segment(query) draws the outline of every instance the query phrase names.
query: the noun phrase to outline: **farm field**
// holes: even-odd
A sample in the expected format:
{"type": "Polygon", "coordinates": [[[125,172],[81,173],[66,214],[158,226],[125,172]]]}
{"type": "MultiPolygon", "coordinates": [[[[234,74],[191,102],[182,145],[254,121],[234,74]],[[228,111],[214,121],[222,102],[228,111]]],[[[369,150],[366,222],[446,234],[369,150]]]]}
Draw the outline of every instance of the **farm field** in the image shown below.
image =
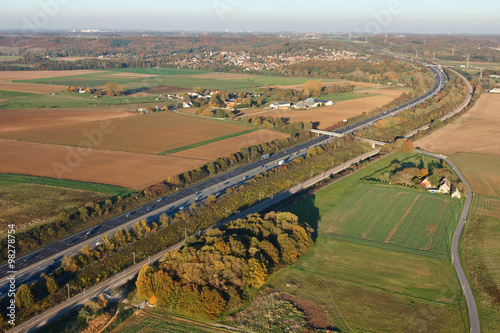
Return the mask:
{"type": "Polygon", "coordinates": [[[233,91],[252,90],[257,86],[271,85],[301,85],[311,78],[293,77],[288,77],[218,73],[183,69],[159,68],[139,68],[137,69],[128,69],[108,70],[56,78],[20,78],[22,83],[51,84],[65,86],[84,86],[88,85],[94,87],[104,86],[109,81],[111,76],[114,81],[122,84],[125,88],[130,90],[145,89],[158,86],[172,86],[192,89],[195,87],[201,87],[205,89],[217,89],[233,91]]]}
{"type": "Polygon", "coordinates": [[[7,230],[7,224],[15,224],[20,229],[32,223],[39,222],[56,214],[61,211],[80,206],[89,201],[100,200],[116,195],[124,195],[131,192],[131,190],[119,187],[88,183],[84,183],[38,177],[7,174],[0,174],[0,234],[7,230]]]}
{"type": "Polygon", "coordinates": [[[204,163],[204,161],[196,159],[181,158],[172,156],[160,156],[123,152],[96,150],[45,144],[41,144],[0,139],[0,146],[2,150],[0,157],[0,172],[7,173],[22,174],[54,178],[60,178],[80,181],[114,185],[131,188],[138,190],[159,182],[171,175],[177,174],[194,168],[204,163]]]}
{"type": "Polygon", "coordinates": [[[229,330],[199,321],[173,316],[164,311],[165,310],[148,308],[144,310],[140,310],[126,320],[111,331],[113,333],[143,333],[158,332],[181,333],[206,333],[233,332],[233,330],[229,330]]]}
{"type": "Polygon", "coordinates": [[[458,119],[425,137],[416,141],[415,145],[429,151],[438,152],[449,154],[460,152],[500,155],[500,114],[498,111],[500,108],[500,94],[495,94],[483,93],[472,109],[458,119]]]}
{"type": "Polygon", "coordinates": [[[266,284],[274,290],[289,293],[314,302],[326,308],[333,322],[344,332],[466,332],[467,324],[464,320],[466,313],[461,311],[465,303],[455,295],[462,294],[453,270],[448,262],[415,255],[406,254],[350,242],[319,237],[313,248],[296,263],[271,276],[266,284]]]}
{"type": "MultiPolygon", "coordinates": [[[[108,121],[108,129],[102,136],[101,143],[92,145],[93,148],[151,154],[158,154],[171,149],[177,148],[222,136],[246,131],[250,128],[241,124],[189,116],[167,111],[130,117],[123,117],[108,121]]],[[[36,129],[23,129],[0,134],[4,138],[32,142],[46,143],[77,146],[88,146],[89,139],[85,133],[89,133],[100,128],[100,121],[92,121],[69,124],[62,126],[48,126],[36,129]]],[[[22,126],[22,118],[19,118],[18,126],[22,126]]]]}
{"type": "Polygon", "coordinates": [[[459,216],[461,209],[460,201],[448,197],[394,187],[370,185],[362,185],[340,204],[333,209],[319,210],[321,218],[319,223],[318,234],[323,237],[350,240],[376,246],[386,247],[398,251],[410,252],[448,260],[450,235],[459,216]]]}
{"type": "Polygon", "coordinates": [[[500,283],[500,197],[495,197],[480,195],[475,195],[471,212],[464,232],[460,255],[465,268],[466,273],[475,293],[476,303],[478,306],[482,332],[497,332],[500,324],[500,312],[497,307],[499,303],[498,299],[500,283]]]}
{"type": "Polygon", "coordinates": [[[12,133],[25,131],[29,132],[47,128],[51,129],[55,127],[86,123],[86,122],[106,120],[120,118],[124,118],[132,116],[138,116],[136,112],[127,111],[128,107],[101,107],[97,110],[93,108],[57,109],[25,110],[0,110],[0,135],[7,133],[12,133]]]}
{"type": "Polygon", "coordinates": [[[275,132],[267,130],[259,130],[250,133],[231,138],[218,142],[207,144],[200,147],[192,148],[181,152],[173,153],[172,156],[183,157],[187,158],[195,156],[200,159],[203,159],[207,161],[212,161],[219,157],[224,157],[230,154],[238,151],[242,148],[266,142],[269,142],[274,140],[288,137],[287,134],[275,132]]]}
{"type": "Polygon", "coordinates": [[[496,155],[492,155],[471,153],[457,153],[447,156],[451,161],[455,163],[467,179],[470,185],[475,193],[490,196],[500,197],[500,156],[496,155]]]}
{"type": "Polygon", "coordinates": [[[57,85],[45,85],[30,83],[6,82],[0,82],[0,90],[20,92],[33,93],[44,94],[63,91],[67,89],[67,86],[57,85]]]}
{"type": "MultiPolygon", "coordinates": [[[[57,78],[69,76],[83,75],[88,74],[96,73],[100,73],[100,71],[88,70],[62,70],[60,71],[0,71],[0,81],[6,81],[29,80],[40,79],[53,78],[57,78]]],[[[46,82],[50,85],[50,79],[46,82]]]]}
{"type": "Polygon", "coordinates": [[[284,110],[286,109],[264,111],[246,110],[241,113],[250,116],[253,114],[265,117],[267,116],[288,118],[290,122],[297,122],[299,121],[306,122],[310,121],[319,123],[318,129],[324,129],[336,124],[342,120],[361,115],[364,112],[369,112],[375,108],[380,107],[392,101],[401,95],[404,91],[396,89],[384,89],[362,90],[355,93],[362,94],[366,93],[367,97],[360,98],[341,101],[331,106],[326,106],[309,110],[284,110]]]}
{"type": "Polygon", "coordinates": [[[333,321],[342,331],[399,332],[421,331],[450,332],[466,331],[468,326],[466,308],[459,284],[449,260],[448,246],[461,210],[461,201],[445,196],[399,187],[361,183],[361,179],[386,168],[396,159],[401,163],[417,154],[394,153],[321,190],[314,195],[290,207],[289,211],[299,216],[299,220],[308,222],[318,232],[314,247],[295,264],[271,276],[267,283],[272,289],[293,294],[326,307],[333,321]]]}

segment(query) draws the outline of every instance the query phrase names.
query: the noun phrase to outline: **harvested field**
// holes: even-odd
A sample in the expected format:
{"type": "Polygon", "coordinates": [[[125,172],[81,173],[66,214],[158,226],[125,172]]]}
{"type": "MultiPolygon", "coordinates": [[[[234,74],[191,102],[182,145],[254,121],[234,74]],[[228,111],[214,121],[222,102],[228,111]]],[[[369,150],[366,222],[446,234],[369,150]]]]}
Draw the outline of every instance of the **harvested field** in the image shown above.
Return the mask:
{"type": "Polygon", "coordinates": [[[138,190],[159,182],[171,175],[177,174],[194,168],[205,163],[197,159],[183,158],[172,156],[161,156],[99,150],[22,142],[0,139],[0,145],[2,153],[0,157],[0,172],[59,178],[114,185],[132,188],[138,190]]]}
{"type": "Polygon", "coordinates": [[[30,80],[35,79],[53,78],[60,77],[82,75],[86,74],[101,73],[107,73],[102,71],[86,70],[62,70],[60,71],[0,71],[0,81],[30,80]]]}
{"type": "Polygon", "coordinates": [[[31,131],[46,128],[53,128],[59,126],[78,124],[109,119],[122,118],[139,115],[134,112],[125,110],[120,107],[100,107],[99,110],[92,108],[64,109],[50,109],[28,110],[0,110],[0,135],[7,133],[14,133],[20,131],[31,131]]]}
{"type": "Polygon", "coordinates": [[[451,161],[457,165],[466,178],[475,193],[490,196],[500,197],[500,156],[484,154],[459,153],[447,156],[451,161]]]}
{"type": "Polygon", "coordinates": [[[153,87],[146,90],[143,92],[150,94],[165,94],[172,93],[189,92],[193,90],[191,89],[182,87],[170,86],[156,86],[158,87],[153,87]]]}
{"type": "Polygon", "coordinates": [[[222,73],[207,73],[205,74],[184,75],[183,76],[192,78],[207,79],[231,80],[234,79],[247,79],[254,78],[257,76],[251,75],[240,74],[222,73]]]}
{"type": "Polygon", "coordinates": [[[483,93],[473,108],[454,122],[415,142],[415,145],[427,150],[446,154],[450,154],[458,152],[463,152],[500,155],[500,111],[500,94],[495,94],[483,93]]]}
{"type": "MultiPolygon", "coordinates": [[[[54,85],[38,84],[32,83],[28,83],[6,82],[0,82],[0,90],[21,92],[34,93],[43,94],[63,91],[68,89],[68,86],[54,85]]],[[[0,74],[1,76],[1,71],[0,74]]]]}
{"type": "Polygon", "coordinates": [[[380,107],[392,101],[401,95],[404,91],[393,89],[382,89],[376,89],[357,92],[362,93],[379,94],[374,96],[350,100],[339,102],[334,105],[307,110],[287,110],[283,109],[277,110],[270,109],[269,111],[255,110],[245,110],[242,113],[251,117],[252,115],[266,117],[270,116],[286,118],[291,122],[297,122],[299,121],[306,122],[310,121],[319,123],[318,129],[324,129],[340,122],[344,119],[346,119],[360,115],[364,112],[368,112],[375,108],[380,107]]]}
{"type": "MultiPolygon", "coordinates": [[[[247,126],[239,124],[179,114],[172,112],[160,112],[132,117],[112,119],[107,122],[108,130],[102,131],[99,145],[93,144],[94,148],[142,153],[157,154],[173,149],[248,130],[247,126]]],[[[48,126],[34,130],[22,130],[1,134],[2,137],[24,141],[89,147],[88,137],[85,133],[96,132],[101,126],[100,121],[91,121],[89,122],[69,124],[65,126],[48,126]]]]}
{"type": "Polygon", "coordinates": [[[169,156],[173,156],[189,158],[193,156],[206,161],[212,161],[219,157],[224,157],[232,153],[239,151],[239,149],[253,145],[288,137],[288,135],[267,130],[260,130],[258,131],[246,134],[240,136],[209,144],[199,147],[172,154],[169,156]]]}

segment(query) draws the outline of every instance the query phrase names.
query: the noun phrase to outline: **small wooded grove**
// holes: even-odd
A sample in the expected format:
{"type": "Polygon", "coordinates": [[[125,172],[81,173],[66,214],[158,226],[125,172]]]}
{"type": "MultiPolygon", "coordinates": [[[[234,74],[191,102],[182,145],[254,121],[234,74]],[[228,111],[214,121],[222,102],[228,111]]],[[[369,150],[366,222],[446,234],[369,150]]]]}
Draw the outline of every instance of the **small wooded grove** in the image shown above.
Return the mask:
{"type": "Polygon", "coordinates": [[[258,214],[249,215],[246,219],[238,219],[218,229],[209,230],[205,235],[198,237],[190,236],[181,250],[167,253],[161,262],[154,266],[145,265],[140,271],[136,283],[138,296],[147,300],[152,304],[168,308],[181,314],[203,318],[217,318],[227,309],[236,307],[248,298],[250,292],[263,286],[269,274],[285,266],[293,263],[313,246],[313,241],[311,237],[312,229],[305,224],[299,223],[297,216],[287,212],[276,213],[271,211],[263,217],[258,214]]]}

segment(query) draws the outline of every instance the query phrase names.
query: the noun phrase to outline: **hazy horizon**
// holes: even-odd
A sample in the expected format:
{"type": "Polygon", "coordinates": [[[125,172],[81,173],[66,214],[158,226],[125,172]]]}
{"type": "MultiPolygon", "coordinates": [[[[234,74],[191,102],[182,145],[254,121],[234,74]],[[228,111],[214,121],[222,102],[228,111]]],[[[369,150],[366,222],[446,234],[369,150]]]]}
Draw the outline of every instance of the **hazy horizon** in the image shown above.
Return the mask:
{"type": "Polygon", "coordinates": [[[72,2],[68,0],[27,0],[4,3],[0,18],[0,30],[21,30],[28,32],[51,30],[78,30],[82,29],[152,31],[207,31],[211,32],[226,31],[306,32],[385,33],[484,34],[498,34],[500,30],[500,20],[496,17],[500,10],[500,2],[484,1],[482,6],[461,0],[437,2],[426,0],[416,3],[405,0],[392,0],[376,1],[360,0],[348,3],[341,1],[313,0],[306,2],[277,0],[273,1],[212,0],[208,1],[194,0],[182,3],[171,1],[149,0],[138,2],[128,2],[112,0],[106,2],[91,0],[84,2],[72,2]]]}

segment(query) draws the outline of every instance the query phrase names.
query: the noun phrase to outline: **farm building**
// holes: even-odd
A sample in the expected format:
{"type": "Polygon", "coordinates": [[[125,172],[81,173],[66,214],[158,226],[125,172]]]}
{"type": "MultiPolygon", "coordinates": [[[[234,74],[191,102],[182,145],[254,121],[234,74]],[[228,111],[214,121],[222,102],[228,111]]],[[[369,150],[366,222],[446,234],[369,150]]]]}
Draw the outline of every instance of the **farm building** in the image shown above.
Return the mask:
{"type": "Polygon", "coordinates": [[[286,108],[291,107],[291,103],[289,102],[274,102],[270,104],[270,107],[276,109],[282,108],[286,108]]]}
{"type": "Polygon", "coordinates": [[[335,103],[331,100],[324,100],[312,98],[309,98],[305,100],[305,102],[316,103],[314,104],[325,105],[334,105],[335,103]]]}
{"type": "Polygon", "coordinates": [[[460,199],[461,198],[461,194],[459,190],[456,188],[455,188],[451,195],[452,198],[455,198],[460,199]]]}

